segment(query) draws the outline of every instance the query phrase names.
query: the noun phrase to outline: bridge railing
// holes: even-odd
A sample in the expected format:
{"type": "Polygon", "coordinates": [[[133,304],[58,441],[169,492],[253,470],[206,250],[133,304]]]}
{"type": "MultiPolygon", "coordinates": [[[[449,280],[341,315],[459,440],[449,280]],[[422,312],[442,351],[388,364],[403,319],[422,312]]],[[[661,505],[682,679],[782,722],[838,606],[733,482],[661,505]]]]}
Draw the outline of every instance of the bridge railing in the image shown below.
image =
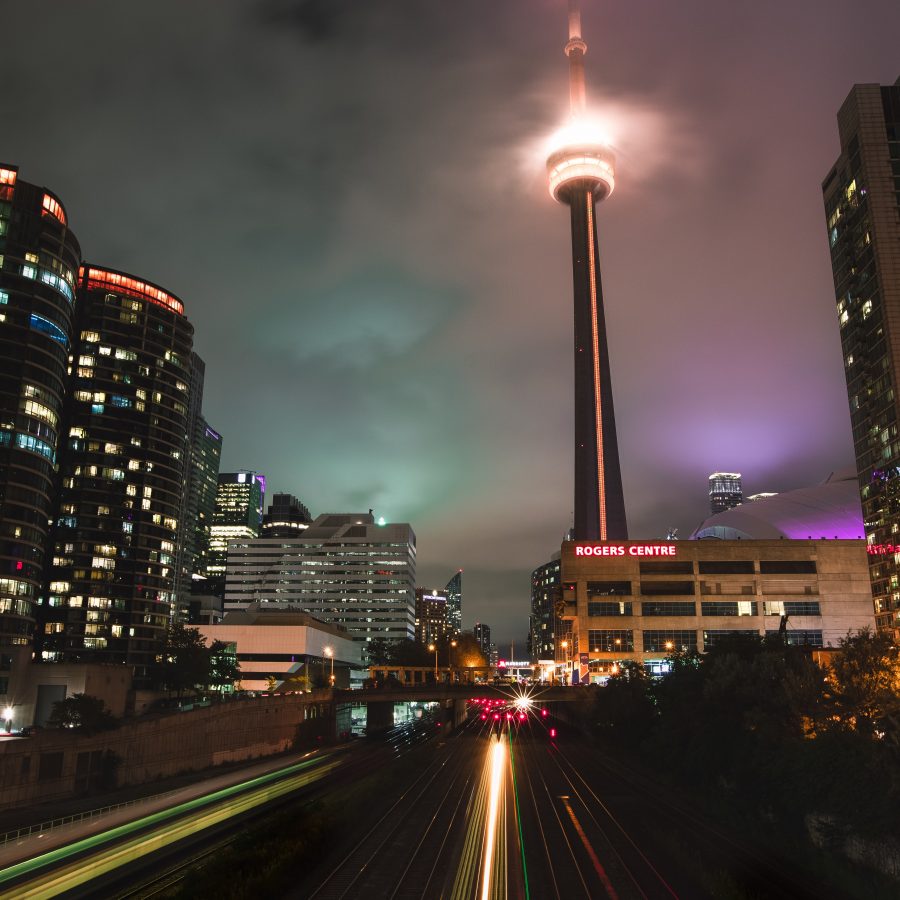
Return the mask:
{"type": "Polygon", "coordinates": [[[46,834],[65,826],[92,820],[122,809],[150,803],[170,796],[183,791],[184,787],[94,809],[57,818],[33,825],[0,834],[0,848],[12,842],[20,841],[34,834],[46,834]]]}

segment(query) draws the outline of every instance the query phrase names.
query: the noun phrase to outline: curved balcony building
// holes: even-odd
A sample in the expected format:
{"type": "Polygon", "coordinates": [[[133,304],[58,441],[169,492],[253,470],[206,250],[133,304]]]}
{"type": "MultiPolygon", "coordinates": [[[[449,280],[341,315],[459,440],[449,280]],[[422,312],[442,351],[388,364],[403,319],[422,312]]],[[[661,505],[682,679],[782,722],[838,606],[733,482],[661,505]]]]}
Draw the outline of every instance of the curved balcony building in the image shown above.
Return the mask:
{"type": "Polygon", "coordinates": [[[19,180],[16,166],[0,164],[0,694],[6,694],[14,656],[30,656],[35,613],[44,573],[48,525],[54,514],[57,454],[67,386],[67,360],[73,339],[77,273],[80,262],[80,245],[68,227],[66,211],[57,197],[45,188],[19,180]]]}
{"type": "Polygon", "coordinates": [[[71,393],[65,421],[66,441],[61,453],[59,502],[53,537],[53,554],[42,612],[41,657],[47,660],[113,662],[134,664],[138,681],[145,680],[160,648],[175,598],[177,537],[183,501],[189,413],[193,329],[177,296],[150,282],[115,270],[84,264],[79,276],[77,333],[73,349],[71,393]]]}

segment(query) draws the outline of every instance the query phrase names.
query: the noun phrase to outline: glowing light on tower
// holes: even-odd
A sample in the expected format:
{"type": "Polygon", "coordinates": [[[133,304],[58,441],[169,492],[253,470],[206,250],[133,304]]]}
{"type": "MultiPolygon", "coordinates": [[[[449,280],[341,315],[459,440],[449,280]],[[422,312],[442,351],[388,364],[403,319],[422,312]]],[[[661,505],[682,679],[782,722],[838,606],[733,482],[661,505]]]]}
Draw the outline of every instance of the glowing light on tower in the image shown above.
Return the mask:
{"type": "Polygon", "coordinates": [[[570,122],[556,135],[547,162],[550,196],[570,207],[573,253],[575,390],[575,538],[581,540],[628,539],[614,416],[594,208],[597,203],[610,195],[615,188],[615,156],[588,116],[584,64],[587,45],[581,34],[581,16],[577,0],[569,0],[569,38],[564,50],[569,60],[570,122]]]}

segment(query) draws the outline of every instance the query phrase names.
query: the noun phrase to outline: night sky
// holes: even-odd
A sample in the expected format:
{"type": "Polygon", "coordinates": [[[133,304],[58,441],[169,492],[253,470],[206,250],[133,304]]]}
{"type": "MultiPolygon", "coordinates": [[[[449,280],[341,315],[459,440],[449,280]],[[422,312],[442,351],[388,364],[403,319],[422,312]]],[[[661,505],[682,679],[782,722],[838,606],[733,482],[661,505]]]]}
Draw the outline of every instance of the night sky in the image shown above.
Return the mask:
{"type": "MultiPolygon", "coordinates": [[[[572,308],[568,213],[546,192],[544,140],[566,119],[565,0],[56,0],[0,3],[5,39],[0,64],[0,158],[60,195],[87,260],[143,276],[180,295],[195,329],[195,348],[207,363],[204,415],[224,437],[223,470],[256,469],[268,477],[269,491],[297,493],[313,512],[366,511],[412,524],[418,536],[419,583],[433,588],[464,568],[464,626],[484,620],[507,653],[509,639],[524,653],[531,571],[557,550],[571,517],[572,308]]],[[[660,538],[671,525],[686,536],[707,513],[707,474],[718,469],[743,472],[745,493],[807,487],[853,459],[820,186],[839,152],[835,115],[853,82],[893,83],[900,74],[900,5],[894,0],[723,3],[719,0],[583,1],[589,102],[602,117],[618,153],[617,189],[597,214],[626,507],[632,537],[660,538]]]]}

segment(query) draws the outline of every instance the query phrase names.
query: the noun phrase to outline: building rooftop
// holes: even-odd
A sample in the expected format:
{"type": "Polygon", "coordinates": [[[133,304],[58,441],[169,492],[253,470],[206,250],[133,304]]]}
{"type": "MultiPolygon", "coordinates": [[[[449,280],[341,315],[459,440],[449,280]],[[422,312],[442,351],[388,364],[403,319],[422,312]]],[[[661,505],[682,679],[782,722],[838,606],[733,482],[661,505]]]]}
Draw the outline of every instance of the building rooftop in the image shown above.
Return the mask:
{"type": "Polygon", "coordinates": [[[746,502],[725,511],[710,516],[690,535],[690,539],[718,539],[725,540],[748,539],[863,539],[865,535],[857,478],[854,470],[849,469],[833,473],[820,484],[746,502]]]}

